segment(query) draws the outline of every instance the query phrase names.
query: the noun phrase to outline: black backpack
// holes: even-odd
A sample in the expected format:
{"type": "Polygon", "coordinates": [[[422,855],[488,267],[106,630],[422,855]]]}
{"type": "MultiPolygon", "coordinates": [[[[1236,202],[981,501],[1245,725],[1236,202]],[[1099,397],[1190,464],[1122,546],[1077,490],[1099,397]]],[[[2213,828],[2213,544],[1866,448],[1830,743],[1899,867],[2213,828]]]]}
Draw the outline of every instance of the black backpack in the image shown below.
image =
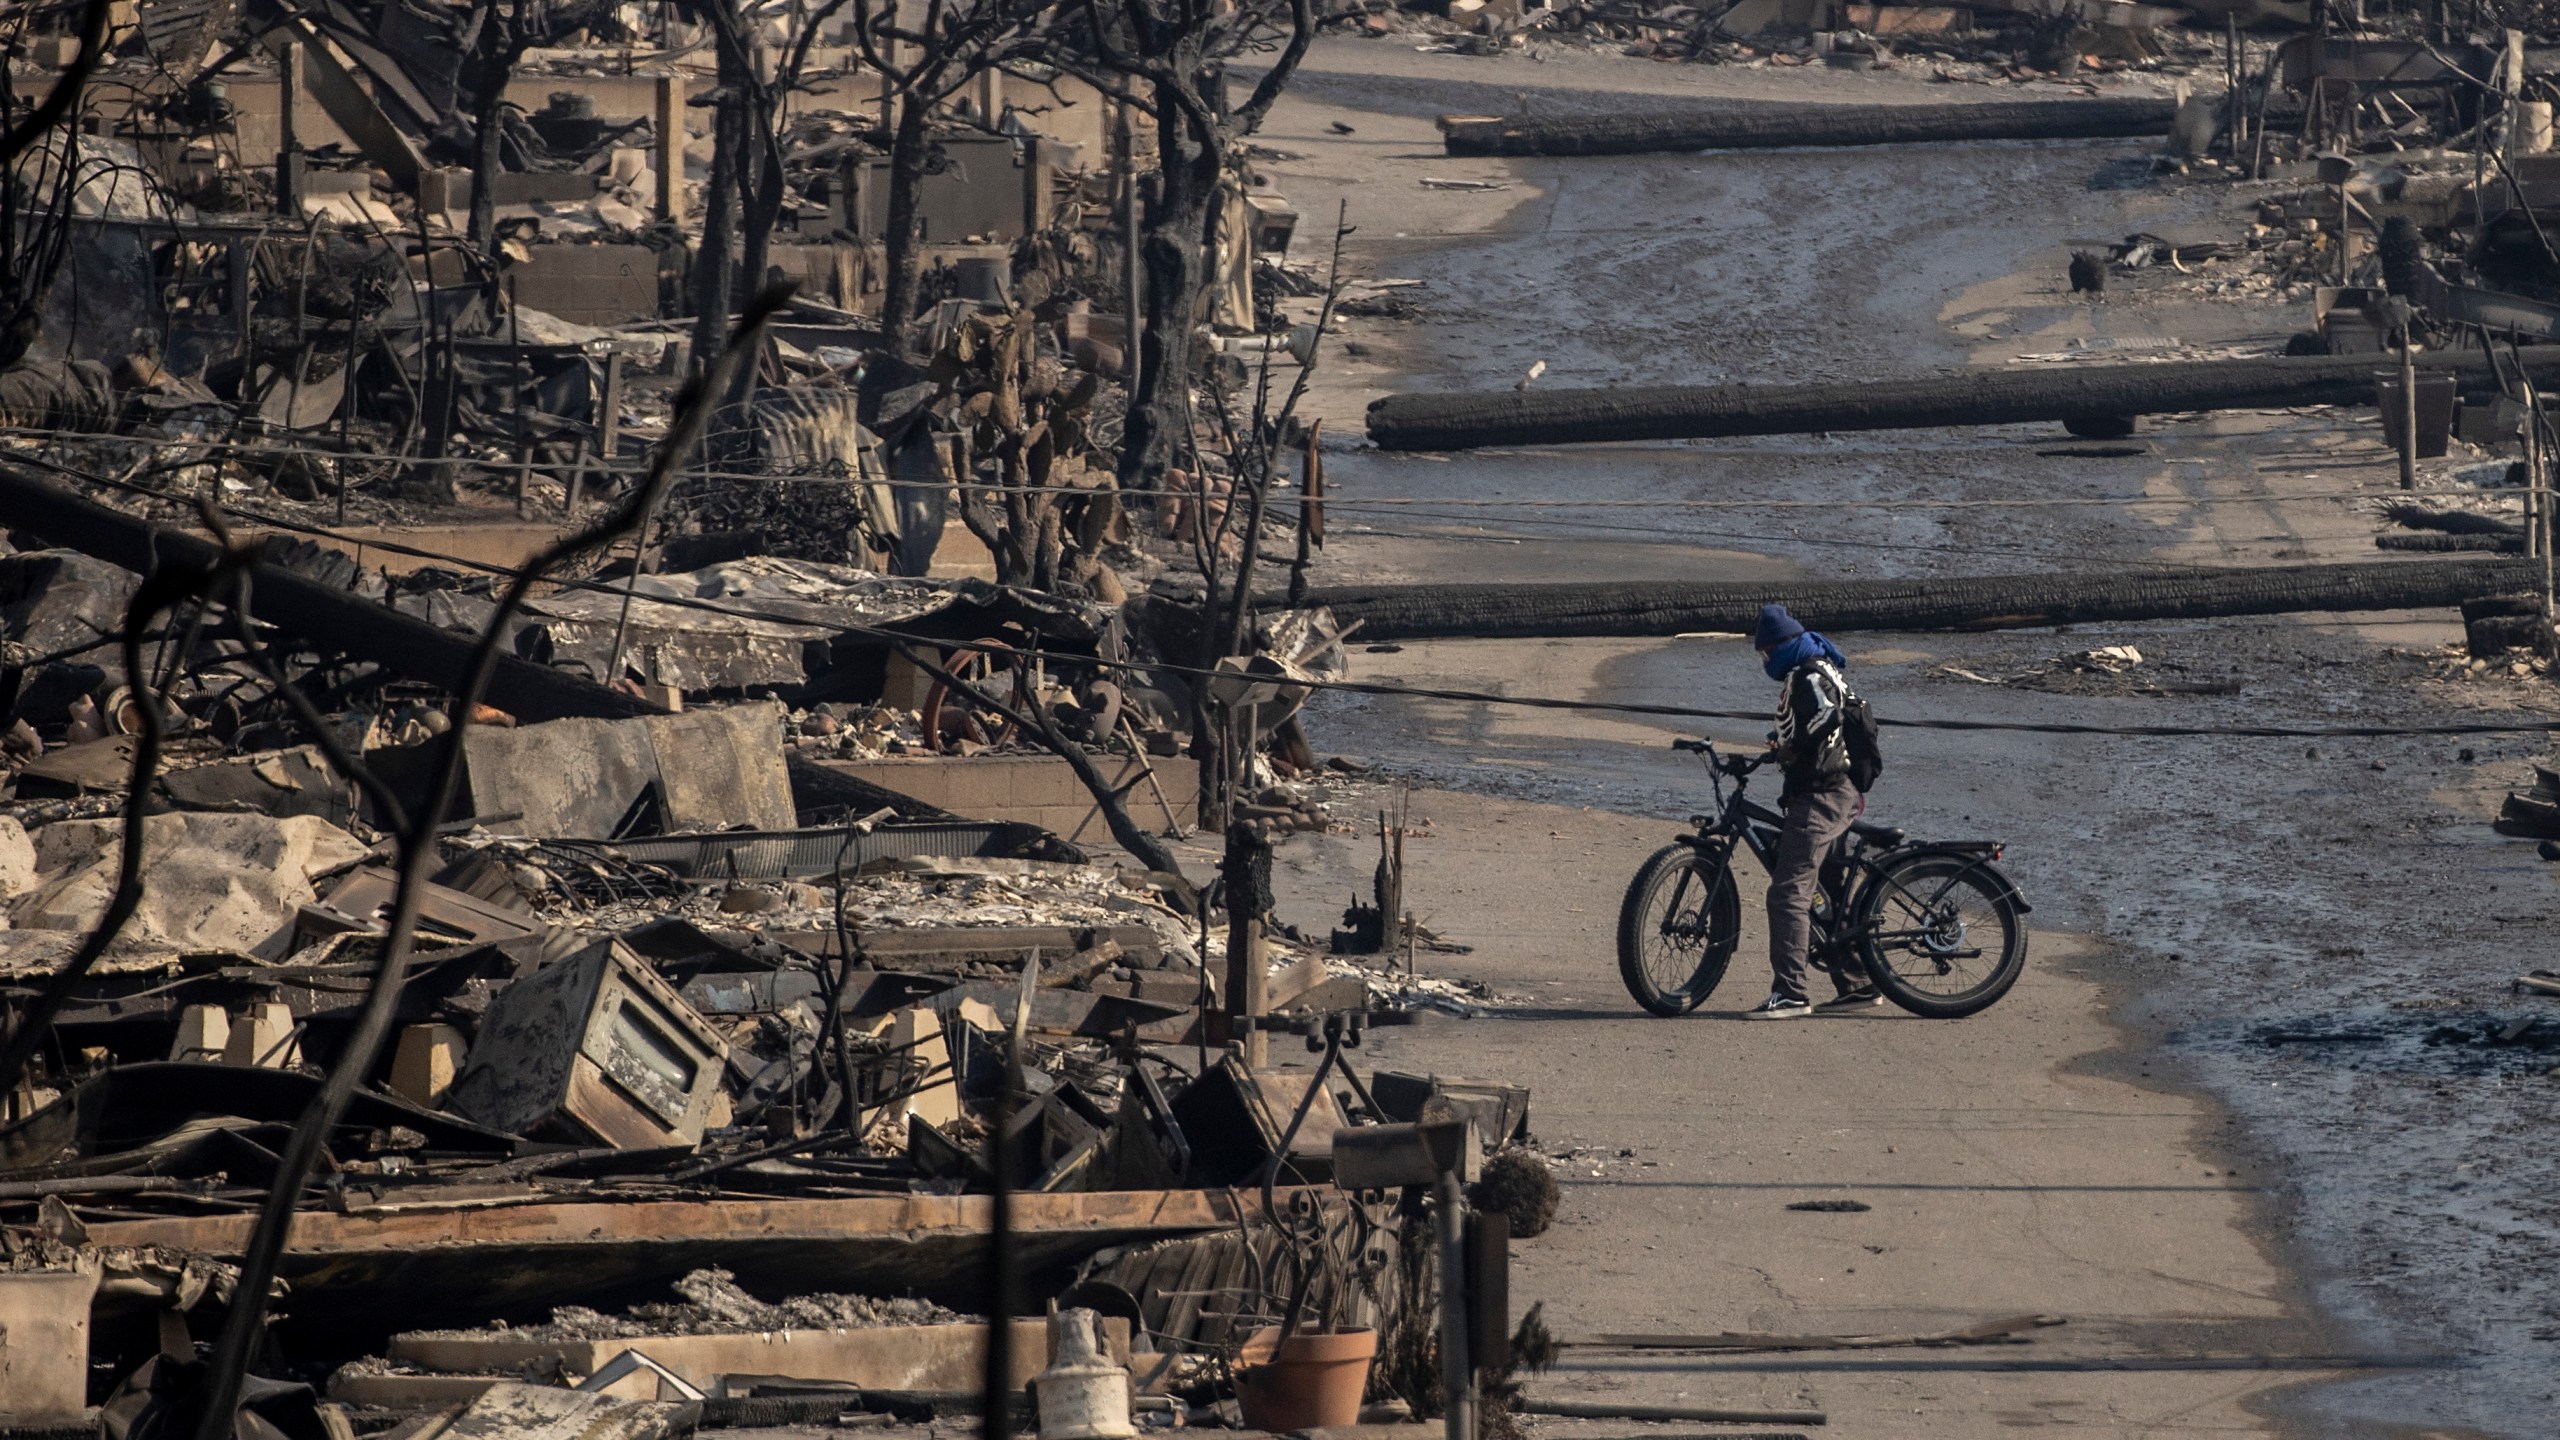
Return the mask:
{"type": "Polygon", "coordinates": [[[1880,728],[1869,703],[1853,692],[1847,692],[1842,702],[1841,729],[1849,766],[1849,777],[1860,794],[1868,793],[1883,773],[1884,763],[1880,745],[1880,728]]]}

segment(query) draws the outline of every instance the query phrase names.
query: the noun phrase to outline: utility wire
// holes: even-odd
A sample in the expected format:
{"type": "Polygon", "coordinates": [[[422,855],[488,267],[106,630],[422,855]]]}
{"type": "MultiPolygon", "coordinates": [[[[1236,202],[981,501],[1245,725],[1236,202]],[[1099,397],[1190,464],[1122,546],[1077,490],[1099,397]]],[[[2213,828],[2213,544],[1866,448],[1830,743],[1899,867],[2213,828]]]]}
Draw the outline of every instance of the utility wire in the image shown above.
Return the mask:
{"type": "MultiPolygon", "coordinates": [[[[1852,500],[1810,502],[1754,500],[1528,500],[1408,497],[1327,497],[1323,503],[1338,511],[1382,510],[1416,520],[1461,524],[1480,523],[1474,517],[1418,508],[1452,506],[1475,510],[1511,509],[1499,523],[1504,531],[1543,528],[1559,534],[1626,533],[1665,538],[1661,526],[1623,525],[1515,512],[1572,509],[1717,510],[1794,509],[1938,510],[1959,507],[2036,507],[2056,504],[2146,506],[2256,505],[2311,500],[2374,498],[2379,492],[2341,491],[2237,496],[2036,497],[1990,501],[1852,500]]],[[[2165,570],[2193,567],[2189,561],[2030,549],[1982,542],[1859,541],[1861,549],[2073,563],[2095,562],[2165,570]]],[[[974,493],[1063,495],[1081,493],[1050,487],[890,479],[866,481],[901,489],[955,490],[974,493]]],[[[169,494],[43,458],[20,455],[21,462],[39,465],[98,485],[118,486],[145,498],[174,499],[169,494]]],[[[1818,542],[1804,536],[1728,531],[1704,531],[1679,539],[1807,546],[1818,542]]],[[[432,559],[445,559],[433,552],[407,550],[393,542],[314,531],[351,544],[432,559]]],[[[812,478],[695,470],[695,477],[768,482],[812,478]]],[[[339,452],[280,447],[255,453],[330,456],[339,452]]],[[[258,523],[287,527],[286,520],[226,506],[258,523]]],[[[511,474],[521,467],[512,462],[477,462],[511,474]]],[[[1515,538],[1494,533],[1463,538],[1515,538]]],[[[816,477],[850,484],[845,477],[816,477]]]]}
{"type": "MultiPolygon", "coordinates": [[[[1914,509],[2032,508],[2117,505],[2170,507],[2373,498],[2377,491],[2339,490],[2241,496],[2049,496],[1984,499],[1561,499],[1501,497],[1370,496],[1328,495],[1323,503],[1333,510],[1419,506],[1497,509],[1914,509]]],[[[198,438],[146,438],[0,426],[0,435],[29,439],[121,444],[207,452],[201,456],[165,460],[152,468],[177,471],[209,463],[216,452],[269,459],[291,457],[372,464],[433,465],[490,471],[511,477],[527,463],[523,456],[482,458],[459,455],[385,454],[308,445],[198,438]]],[[[1087,492],[1059,486],[1015,486],[976,481],[849,475],[802,475],[692,467],[687,477],[772,483],[784,481],[878,484],[892,489],[1068,496],[1087,492]]],[[[643,464],[591,455],[582,462],[544,462],[543,468],[581,472],[594,482],[645,474],[643,464]]],[[[1197,492],[1170,492],[1178,497],[1197,498],[1197,492]]],[[[166,500],[178,497],[145,489],[166,500]]]]}

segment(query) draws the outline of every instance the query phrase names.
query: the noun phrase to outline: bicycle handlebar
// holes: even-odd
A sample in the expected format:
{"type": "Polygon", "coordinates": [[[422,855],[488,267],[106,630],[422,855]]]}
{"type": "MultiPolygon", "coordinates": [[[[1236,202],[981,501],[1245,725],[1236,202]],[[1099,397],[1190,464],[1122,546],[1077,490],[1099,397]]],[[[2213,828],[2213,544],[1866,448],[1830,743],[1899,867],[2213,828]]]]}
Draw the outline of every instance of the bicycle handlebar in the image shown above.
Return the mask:
{"type": "Polygon", "coordinates": [[[1706,757],[1710,766],[1723,773],[1738,778],[1749,775],[1767,761],[1767,756],[1729,756],[1718,753],[1711,740],[1674,739],[1671,747],[1678,751],[1701,754],[1706,757]]]}

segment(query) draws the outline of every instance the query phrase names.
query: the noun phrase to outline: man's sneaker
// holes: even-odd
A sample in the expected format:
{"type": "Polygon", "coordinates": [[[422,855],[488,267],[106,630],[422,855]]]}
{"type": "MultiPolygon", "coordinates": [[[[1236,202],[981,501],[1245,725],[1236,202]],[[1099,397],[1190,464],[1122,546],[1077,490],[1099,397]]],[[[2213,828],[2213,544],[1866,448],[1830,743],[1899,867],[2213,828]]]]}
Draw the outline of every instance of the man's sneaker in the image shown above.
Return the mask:
{"type": "Polygon", "coordinates": [[[1870,985],[1856,987],[1840,994],[1814,1008],[1821,1013],[1844,1013],[1880,1006],[1883,998],[1877,989],[1870,985]]]}
{"type": "Polygon", "coordinates": [[[1812,1005],[1806,1000],[1774,992],[1758,1006],[1743,1013],[1742,1018],[1748,1020],[1786,1020],[1807,1017],[1813,1013],[1812,1005]]]}

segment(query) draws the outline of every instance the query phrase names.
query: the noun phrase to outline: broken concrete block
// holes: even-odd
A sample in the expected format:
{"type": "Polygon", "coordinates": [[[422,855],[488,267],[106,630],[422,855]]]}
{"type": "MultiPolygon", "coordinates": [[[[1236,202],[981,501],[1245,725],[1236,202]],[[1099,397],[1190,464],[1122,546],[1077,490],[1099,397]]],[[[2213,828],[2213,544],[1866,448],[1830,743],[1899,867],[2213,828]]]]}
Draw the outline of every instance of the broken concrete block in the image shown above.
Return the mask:
{"type": "MultiPolygon", "coordinates": [[[[866,1390],[976,1393],[982,1387],[986,1328],[983,1322],[656,1335],[643,1340],[542,1338],[500,1331],[418,1332],[393,1336],[387,1354],[397,1363],[428,1371],[489,1374],[553,1365],[568,1375],[593,1375],[634,1345],[690,1383],[709,1390],[725,1375],[788,1375],[798,1379],[849,1383],[866,1390]]],[[[1013,1321],[1013,1386],[1021,1387],[1046,1367],[1049,1346],[1045,1319],[1021,1318],[1013,1321]]],[[[1106,1353],[1125,1365],[1131,1336],[1126,1318],[1108,1317],[1101,1326],[1106,1353]]],[[[614,1381],[600,1394],[642,1398],[656,1393],[656,1377],[644,1371],[614,1381]]]]}
{"type": "Polygon", "coordinates": [[[676,1404],[629,1400],[555,1387],[513,1383],[491,1386],[443,1430],[438,1440],[656,1440],[678,1433],[678,1420],[687,1408],[676,1404]]]}
{"type": "Polygon", "coordinates": [[[445,1024],[418,1024],[404,1027],[400,1034],[389,1078],[390,1090],[417,1105],[431,1109],[440,1107],[465,1062],[469,1040],[458,1027],[445,1024]]]}
{"type": "Polygon", "coordinates": [[[1939,35],[1965,32],[1974,28],[1973,12],[1967,7],[1849,4],[1841,7],[1838,19],[1848,28],[1879,36],[1904,35],[1939,35]]]}
{"type": "Polygon", "coordinates": [[[1272,968],[1268,974],[1264,1004],[1275,1011],[1288,1006],[1323,983],[1328,978],[1325,960],[1322,952],[1310,951],[1295,960],[1272,968]]]}
{"type": "Polygon", "coordinates": [[[212,810],[253,810],[275,816],[312,815],[344,825],[358,810],[355,784],[334,772],[317,746],[304,747],[221,760],[164,775],[160,786],[180,808],[212,810]]]}
{"type": "MultiPolygon", "coordinates": [[[[938,677],[922,668],[901,652],[892,651],[886,661],[881,705],[911,711],[921,711],[938,677]]],[[[939,653],[934,651],[924,651],[930,655],[939,653]]]]}
{"type": "Polygon", "coordinates": [[[225,1065],[274,1069],[292,1069],[300,1067],[301,1055],[296,1021],[289,1005],[281,1002],[262,1002],[251,1005],[231,1024],[221,1058],[225,1065]]]}
{"type": "Polygon", "coordinates": [[[908,1113],[942,1127],[958,1121],[961,1111],[958,1089],[952,1071],[950,1048],[942,1017],[934,1011],[918,1007],[896,1011],[891,1017],[887,1041],[905,1052],[910,1077],[932,1077],[921,1082],[926,1086],[909,1098],[908,1113]]]}
{"type": "MultiPolygon", "coordinates": [[[[122,791],[130,780],[135,741],[131,736],[80,739],[75,735],[71,743],[40,756],[16,771],[16,794],[20,799],[57,798],[122,791]]],[[[95,706],[83,695],[74,698],[74,708],[84,706],[94,721],[95,706]]]]}
{"type": "Polygon", "coordinates": [[[604,839],[614,835],[635,811],[654,801],[662,828],[788,830],[797,822],[781,739],[783,713],[778,703],[762,702],[682,714],[619,720],[567,719],[509,730],[473,728],[466,739],[473,813],[518,812],[507,830],[550,838],[604,839]]]}
{"type": "MultiPolygon", "coordinates": [[[[333,1374],[326,1391],[333,1402],[356,1408],[405,1412],[458,1412],[497,1384],[516,1383],[516,1376],[473,1376],[382,1373],[362,1365],[345,1365],[333,1374]]],[[[443,1421],[439,1420],[429,1436],[441,1436],[443,1421]]],[[[397,1429],[383,1433],[388,1436],[403,1433],[397,1429]]]]}
{"type": "Polygon", "coordinates": [[[172,1061],[212,1062],[220,1060],[228,1046],[231,1027],[229,1014],[219,1005],[197,1004],[184,1007],[180,1012],[177,1032],[168,1057],[172,1061]]]}
{"type": "Polygon", "coordinates": [[[512,1133],[556,1132],[577,1141],[635,1148],[698,1144],[714,1109],[729,1051],[724,1039],[669,984],[617,942],[607,939],[500,990],[489,1005],[463,1071],[446,1098],[454,1113],[512,1133]]]}
{"type": "Polygon", "coordinates": [[[34,887],[39,877],[35,848],[22,824],[14,817],[0,817],[0,900],[13,898],[34,887]]]}
{"type": "MultiPolygon", "coordinates": [[[[193,951],[230,950],[276,960],[288,950],[295,911],[317,898],[313,880],[363,860],[367,847],[346,832],[316,817],[172,812],[146,819],[141,871],[146,893],[120,939],[132,945],[161,945],[193,951]]],[[[41,884],[9,904],[9,920],[19,929],[85,932],[96,925],[112,895],[121,849],[122,821],[114,819],[62,821],[43,827],[33,836],[41,884]]]]}
{"type": "MultiPolygon", "coordinates": [[[[0,636],[39,656],[56,653],[119,634],[139,577],[125,568],[69,550],[39,550],[0,557],[0,636]]],[[[115,663],[116,649],[111,643],[89,654],[115,663]]]]}
{"type": "Polygon", "coordinates": [[[90,1311],[101,1275],[93,1263],[71,1269],[0,1273],[0,1424],[15,1430],[79,1424],[84,1419],[88,1381],[90,1311]]]}

